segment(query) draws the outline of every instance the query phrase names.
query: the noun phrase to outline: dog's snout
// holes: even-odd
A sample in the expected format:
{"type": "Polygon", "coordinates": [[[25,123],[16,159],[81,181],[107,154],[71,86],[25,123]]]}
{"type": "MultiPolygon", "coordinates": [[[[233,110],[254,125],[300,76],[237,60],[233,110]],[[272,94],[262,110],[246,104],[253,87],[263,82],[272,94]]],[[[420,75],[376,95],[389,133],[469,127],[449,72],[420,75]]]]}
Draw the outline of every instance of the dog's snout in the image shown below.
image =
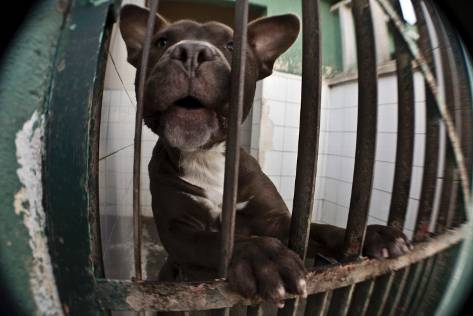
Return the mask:
{"type": "Polygon", "coordinates": [[[202,63],[214,60],[215,56],[214,50],[209,46],[198,43],[183,43],[175,46],[173,50],[170,55],[171,58],[181,62],[190,73],[194,72],[202,63]]]}

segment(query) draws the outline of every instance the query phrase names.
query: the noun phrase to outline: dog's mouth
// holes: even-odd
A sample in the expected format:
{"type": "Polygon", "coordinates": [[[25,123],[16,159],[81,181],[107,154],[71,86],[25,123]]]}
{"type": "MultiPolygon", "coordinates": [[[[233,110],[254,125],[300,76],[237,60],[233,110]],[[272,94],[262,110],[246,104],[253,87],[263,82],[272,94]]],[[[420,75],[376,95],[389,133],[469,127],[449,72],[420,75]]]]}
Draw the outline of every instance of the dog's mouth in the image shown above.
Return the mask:
{"type": "Polygon", "coordinates": [[[194,97],[188,96],[178,100],[174,103],[174,106],[189,110],[193,110],[204,109],[205,107],[203,103],[194,97]]]}

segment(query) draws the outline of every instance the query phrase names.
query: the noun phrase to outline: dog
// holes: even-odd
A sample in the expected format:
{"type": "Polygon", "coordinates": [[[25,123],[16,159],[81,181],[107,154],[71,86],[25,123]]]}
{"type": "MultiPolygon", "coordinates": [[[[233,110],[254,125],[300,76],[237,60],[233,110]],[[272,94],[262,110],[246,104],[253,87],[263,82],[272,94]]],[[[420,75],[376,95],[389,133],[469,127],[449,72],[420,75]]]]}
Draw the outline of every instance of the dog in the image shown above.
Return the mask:
{"type": "MultiPolygon", "coordinates": [[[[219,262],[221,210],[224,178],[225,148],[228,125],[233,30],[218,22],[198,23],[188,19],[171,23],[157,13],[151,47],[144,98],[144,122],[160,138],[155,146],[149,166],[150,188],[152,196],[152,209],[160,238],[169,256],[158,278],[163,281],[198,281],[216,278],[219,262]]],[[[286,205],[272,182],[262,171],[256,160],[242,149],[240,155],[234,249],[228,271],[228,281],[231,288],[246,298],[258,297],[282,306],[286,293],[306,296],[305,268],[301,258],[287,247],[291,216],[286,205]]],[[[298,16],[288,14],[257,19],[248,24],[243,119],[248,115],[252,105],[257,81],[271,75],[275,60],[293,44],[299,34],[300,24],[298,16]]],[[[149,10],[133,5],[126,5],[120,10],[120,30],[127,48],[128,61],[139,71],[149,10]]],[[[362,254],[372,258],[397,257],[409,251],[410,244],[405,235],[396,229],[380,225],[368,225],[362,254]]],[[[308,257],[318,253],[340,259],[346,230],[335,226],[311,223],[308,257]]]]}

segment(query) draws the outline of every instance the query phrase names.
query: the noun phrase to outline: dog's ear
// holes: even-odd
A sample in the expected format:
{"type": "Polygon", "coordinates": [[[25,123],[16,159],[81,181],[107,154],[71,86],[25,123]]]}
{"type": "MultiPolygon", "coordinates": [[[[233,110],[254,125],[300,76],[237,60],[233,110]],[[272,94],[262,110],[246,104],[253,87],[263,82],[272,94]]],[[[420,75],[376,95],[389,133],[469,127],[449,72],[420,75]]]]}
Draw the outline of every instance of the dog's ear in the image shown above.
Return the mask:
{"type": "MultiPolygon", "coordinates": [[[[147,25],[149,10],[145,8],[134,5],[126,5],[121,8],[119,25],[121,33],[127,48],[128,58],[128,62],[137,67],[141,58],[143,48],[147,25]]],[[[158,14],[157,14],[154,32],[156,32],[160,29],[169,24],[166,20],[158,14]]]]}
{"type": "Polygon", "coordinates": [[[271,74],[275,60],[291,46],[297,38],[300,28],[299,18],[293,14],[287,14],[285,15],[281,15],[258,19],[251,22],[248,26],[248,42],[258,58],[260,65],[259,79],[263,79],[271,74]]]}

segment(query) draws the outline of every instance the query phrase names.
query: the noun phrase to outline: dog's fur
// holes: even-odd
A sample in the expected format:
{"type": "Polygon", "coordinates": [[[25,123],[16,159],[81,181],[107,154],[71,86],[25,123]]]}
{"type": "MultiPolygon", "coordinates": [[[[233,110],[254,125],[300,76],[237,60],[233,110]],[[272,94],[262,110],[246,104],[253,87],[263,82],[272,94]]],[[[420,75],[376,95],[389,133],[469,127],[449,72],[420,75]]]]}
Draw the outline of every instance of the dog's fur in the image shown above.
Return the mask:
{"type": "MultiPolygon", "coordinates": [[[[201,280],[215,278],[219,262],[220,236],[220,221],[224,174],[224,159],[231,77],[232,29],[215,21],[202,24],[187,20],[170,23],[157,14],[147,76],[144,101],[144,117],[146,125],[160,136],[149,164],[150,187],[152,195],[152,207],[161,240],[170,257],[160,274],[160,280],[201,280]]],[[[228,280],[233,289],[245,297],[261,297],[279,304],[286,292],[302,295],[306,294],[304,265],[300,258],[286,246],[290,224],[290,213],[273,184],[261,170],[255,159],[242,149],[240,160],[234,252],[229,268],[228,280]]],[[[248,48],[246,61],[244,105],[243,118],[247,116],[252,104],[257,81],[270,75],[276,58],[289,48],[299,34],[299,21],[296,16],[289,14],[255,20],[248,25],[248,48]]],[[[121,8],[120,29],[127,46],[129,62],[139,70],[148,13],[146,9],[130,5],[121,8]]],[[[408,241],[401,232],[385,226],[371,225],[367,228],[364,254],[376,258],[399,256],[408,250],[408,241]]],[[[344,241],[344,229],[329,225],[311,224],[309,257],[317,252],[338,258],[344,241]]]]}

